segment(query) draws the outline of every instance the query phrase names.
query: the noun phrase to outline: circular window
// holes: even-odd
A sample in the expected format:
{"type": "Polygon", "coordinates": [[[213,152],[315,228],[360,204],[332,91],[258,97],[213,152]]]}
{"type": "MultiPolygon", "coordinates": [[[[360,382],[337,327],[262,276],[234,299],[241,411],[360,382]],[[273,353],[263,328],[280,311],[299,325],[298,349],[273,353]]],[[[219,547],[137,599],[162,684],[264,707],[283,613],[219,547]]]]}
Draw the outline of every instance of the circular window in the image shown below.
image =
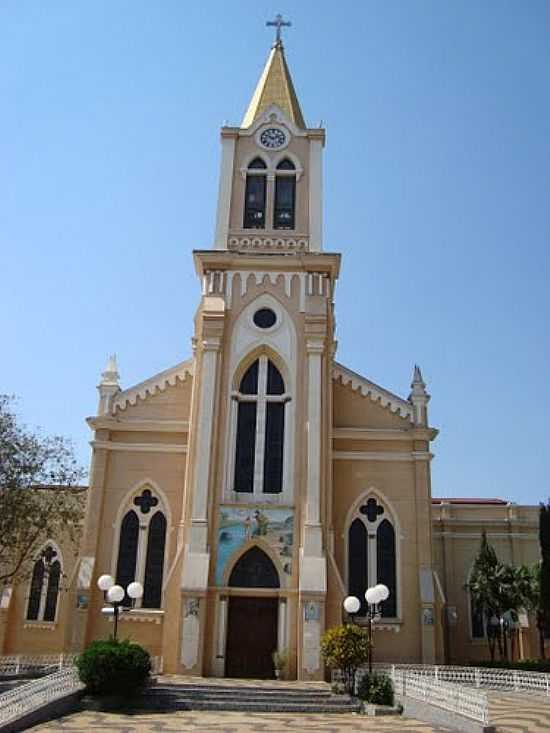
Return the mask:
{"type": "Polygon", "coordinates": [[[254,313],[253,320],[255,325],[259,328],[266,329],[271,328],[275,324],[276,320],[276,314],[272,309],[268,308],[262,308],[254,313]]]}

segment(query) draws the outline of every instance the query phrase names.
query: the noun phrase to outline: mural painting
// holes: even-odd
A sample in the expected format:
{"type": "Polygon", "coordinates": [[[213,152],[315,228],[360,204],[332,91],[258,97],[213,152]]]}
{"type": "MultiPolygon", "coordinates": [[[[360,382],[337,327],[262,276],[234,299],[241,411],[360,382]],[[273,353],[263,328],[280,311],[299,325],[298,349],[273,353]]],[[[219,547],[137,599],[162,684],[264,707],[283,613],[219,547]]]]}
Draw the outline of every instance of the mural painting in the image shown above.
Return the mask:
{"type": "Polygon", "coordinates": [[[286,574],[291,575],[292,571],[293,536],[294,521],[293,510],[285,508],[268,509],[258,508],[247,508],[228,506],[221,506],[220,513],[216,569],[216,585],[223,585],[224,570],[228,561],[239,547],[256,538],[260,538],[268,544],[278,556],[282,567],[286,574]]]}

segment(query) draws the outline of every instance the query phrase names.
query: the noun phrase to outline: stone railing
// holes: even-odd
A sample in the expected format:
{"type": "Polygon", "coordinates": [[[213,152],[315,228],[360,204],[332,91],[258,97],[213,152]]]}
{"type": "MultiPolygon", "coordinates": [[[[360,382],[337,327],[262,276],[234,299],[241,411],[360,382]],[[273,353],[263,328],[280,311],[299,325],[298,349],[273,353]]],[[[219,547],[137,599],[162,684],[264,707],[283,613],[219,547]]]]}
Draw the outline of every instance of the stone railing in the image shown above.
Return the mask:
{"type": "Polygon", "coordinates": [[[52,655],[8,655],[0,656],[0,676],[6,676],[28,674],[43,674],[68,667],[73,665],[76,654],[54,654],[52,655]]]}
{"type": "Polygon", "coordinates": [[[479,690],[473,690],[469,687],[441,680],[434,677],[420,674],[414,670],[409,670],[394,666],[390,673],[393,681],[395,694],[415,699],[432,706],[478,722],[487,726],[489,722],[489,705],[486,693],[479,690]]]}
{"type": "Polygon", "coordinates": [[[384,671],[393,674],[393,670],[406,671],[438,681],[448,682],[470,687],[504,690],[538,692],[545,695],[550,696],[550,674],[508,669],[477,667],[402,664],[390,665],[379,664],[375,665],[376,671],[384,671]]]}
{"type": "Polygon", "coordinates": [[[19,686],[0,695],[0,727],[19,719],[29,716],[45,706],[56,701],[83,690],[84,686],[79,680],[77,670],[72,666],[19,686]]]}
{"type": "MultiPolygon", "coordinates": [[[[41,675],[50,673],[56,670],[60,670],[67,667],[72,667],[78,654],[54,654],[52,655],[8,655],[0,656],[0,676],[10,676],[31,674],[41,675]]],[[[163,656],[151,657],[151,670],[153,674],[162,674],[163,666],[163,656]]]]}

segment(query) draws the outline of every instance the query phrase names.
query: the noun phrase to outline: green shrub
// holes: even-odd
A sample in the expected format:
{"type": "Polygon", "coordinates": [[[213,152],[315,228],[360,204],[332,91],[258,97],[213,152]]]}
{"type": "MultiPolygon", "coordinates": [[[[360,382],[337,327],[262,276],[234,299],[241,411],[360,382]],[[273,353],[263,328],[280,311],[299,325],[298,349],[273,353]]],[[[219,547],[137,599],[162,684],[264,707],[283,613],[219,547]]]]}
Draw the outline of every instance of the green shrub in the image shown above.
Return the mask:
{"type": "Polygon", "coordinates": [[[394,702],[394,692],[392,679],[388,675],[380,673],[373,673],[372,675],[366,674],[360,679],[357,688],[357,693],[358,697],[366,702],[378,705],[384,705],[393,706],[394,702]]]}
{"type": "Polygon", "coordinates": [[[87,692],[93,695],[131,695],[144,685],[149,675],[151,668],[150,654],[140,646],[127,640],[121,641],[111,639],[106,641],[92,641],[76,661],[80,679],[87,687],[87,692]]]}
{"type": "Polygon", "coordinates": [[[333,670],[340,670],[343,675],[347,692],[353,695],[356,670],[368,661],[369,655],[369,642],[367,632],[360,627],[352,624],[330,628],[324,633],[321,642],[321,653],[326,665],[333,670]]]}
{"type": "Polygon", "coordinates": [[[525,659],[527,660],[515,661],[496,660],[492,662],[488,660],[471,662],[470,666],[474,666],[486,668],[509,669],[513,669],[525,671],[532,671],[537,672],[550,673],[550,660],[540,659],[525,659]]]}

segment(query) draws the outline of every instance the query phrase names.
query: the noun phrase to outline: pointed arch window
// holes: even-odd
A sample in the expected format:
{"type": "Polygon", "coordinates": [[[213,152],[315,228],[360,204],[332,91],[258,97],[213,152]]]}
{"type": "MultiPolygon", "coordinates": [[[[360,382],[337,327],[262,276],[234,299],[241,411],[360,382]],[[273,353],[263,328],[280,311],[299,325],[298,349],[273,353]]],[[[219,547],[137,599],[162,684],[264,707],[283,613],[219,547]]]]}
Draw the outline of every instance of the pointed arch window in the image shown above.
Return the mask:
{"type": "Polygon", "coordinates": [[[267,167],[265,163],[261,158],[257,157],[248,165],[246,177],[244,215],[243,228],[265,228],[266,198],[267,174],[267,167]]]}
{"type": "MultiPolygon", "coordinates": [[[[143,597],[134,603],[137,607],[148,608],[161,608],[166,542],[167,524],[162,502],[152,488],[144,488],[141,493],[130,501],[131,508],[124,515],[120,525],[118,551],[116,570],[116,582],[126,588],[128,584],[135,580],[142,583],[144,590],[143,597]]],[[[130,599],[126,597],[122,603],[132,605],[130,599]]]]}
{"type": "Polygon", "coordinates": [[[264,551],[258,547],[250,547],[239,559],[233,568],[229,580],[229,587],[254,588],[280,588],[279,576],[276,568],[272,561],[264,551]]]}
{"type": "Polygon", "coordinates": [[[348,593],[360,599],[361,603],[360,615],[366,615],[367,607],[364,594],[367,588],[383,582],[391,592],[388,599],[381,604],[381,615],[385,618],[393,618],[397,616],[398,603],[397,564],[397,554],[395,525],[386,507],[373,497],[371,497],[359,507],[349,526],[347,538],[347,551],[348,565],[347,569],[348,585],[348,593]]]}
{"type": "Polygon", "coordinates": [[[30,583],[27,607],[26,619],[32,621],[41,621],[54,622],[56,618],[62,568],[59,553],[52,545],[48,545],[34,564],[30,583]]]}
{"type": "Polygon", "coordinates": [[[262,355],[248,367],[240,382],[238,391],[234,396],[238,403],[235,455],[235,465],[233,483],[234,491],[239,493],[278,494],[283,490],[284,439],[285,427],[285,406],[289,398],[286,394],[284,380],[280,372],[271,360],[262,355]]]}
{"type": "Polygon", "coordinates": [[[295,226],[296,183],[296,171],[295,166],[287,157],[277,165],[275,183],[274,224],[273,222],[274,229],[286,229],[293,230],[295,226]]]}

